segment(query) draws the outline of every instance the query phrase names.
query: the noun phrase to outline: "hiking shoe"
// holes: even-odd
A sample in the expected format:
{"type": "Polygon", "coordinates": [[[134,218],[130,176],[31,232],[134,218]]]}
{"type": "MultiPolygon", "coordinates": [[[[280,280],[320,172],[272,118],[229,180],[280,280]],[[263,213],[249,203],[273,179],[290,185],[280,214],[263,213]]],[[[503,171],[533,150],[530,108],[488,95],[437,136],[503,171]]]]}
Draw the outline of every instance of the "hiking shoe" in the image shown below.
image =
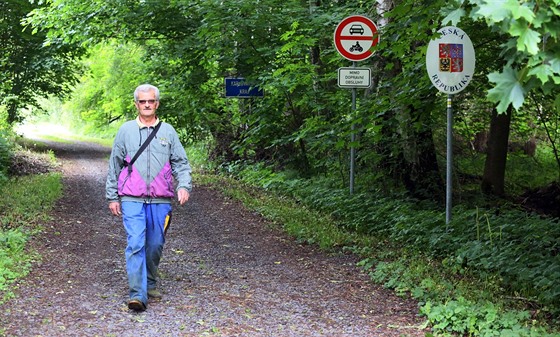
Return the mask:
{"type": "Polygon", "coordinates": [[[158,289],[154,288],[155,289],[149,289],[147,293],[149,298],[160,299],[162,298],[162,294],[158,289]]]}
{"type": "Polygon", "coordinates": [[[146,309],[146,305],[141,301],[137,299],[132,299],[128,301],[128,307],[130,310],[139,311],[145,311],[146,309]]]}

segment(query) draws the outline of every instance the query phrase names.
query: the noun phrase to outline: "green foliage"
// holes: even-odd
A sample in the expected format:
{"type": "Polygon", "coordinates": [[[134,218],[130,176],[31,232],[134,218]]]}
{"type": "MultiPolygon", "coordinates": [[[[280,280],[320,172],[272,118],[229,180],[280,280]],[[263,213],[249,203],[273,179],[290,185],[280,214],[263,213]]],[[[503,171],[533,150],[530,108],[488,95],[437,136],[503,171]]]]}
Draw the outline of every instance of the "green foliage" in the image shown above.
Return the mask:
{"type": "Polygon", "coordinates": [[[9,141],[12,136],[8,131],[4,130],[0,130],[0,183],[4,182],[7,178],[9,165],[10,165],[13,151],[13,143],[9,141]]]}
{"type": "Polygon", "coordinates": [[[136,86],[142,84],[144,80],[142,74],[143,69],[141,58],[144,53],[143,48],[132,44],[109,42],[91,48],[89,56],[83,60],[83,65],[89,69],[88,73],[83,75],[79,84],[75,87],[73,96],[58,113],[72,129],[88,134],[109,137],[113,137],[121,121],[135,117],[136,113],[133,101],[133,93],[136,86]]]}
{"type": "Polygon", "coordinates": [[[15,0],[5,0],[0,3],[0,42],[4,47],[0,53],[0,104],[6,107],[8,113],[7,120],[10,124],[21,120],[20,109],[30,105],[41,108],[36,99],[38,95],[45,95],[52,94],[60,97],[69,92],[70,87],[76,80],[75,74],[78,70],[74,59],[84,51],[78,46],[72,46],[53,40],[47,49],[43,44],[47,34],[37,31],[33,34],[31,29],[25,29],[21,23],[32,10],[46,5],[42,2],[38,3],[33,1],[15,0]]]}
{"type": "Polygon", "coordinates": [[[45,214],[45,210],[50,209],[55,201],[61,196],[62,190],[61,178],[59,173],[50,173],[52,174],[20,177],[11,179],[0,187],[3,197],[0,201],[0,227],[5,229],[12,228],[17,228],[44,221],[48,219],[45,214]],[[41,190],[41,194],[36,192],[41,190]]]}
{"type": "Polygon", "coordinates": [[[490,214],[473,214],[463,211],[459,219],[454,221],[454,228],[464,224],[473,226],[469,232],[466,228],[459,228],[453,229],[463,233],[463,240],[452,239],[447,241],[443,244],[452,245],[449,257],[457,267],[461,266],[470,268],[483,275],[490,273],[498,273],[503,288],[536,300],[540,303],[554,306],[560,299],[560,287],[556,281],[560,274],[560,259],[558,255],[558,240],[560,233],[557,222],[533,216],[525,215],[521,212],[511,211],[498,216],[490,214]]]}
{"type": "Polygon", "coordinates": [[[332,184],[317,188],[319,182],[305,183],[300,181],[296,184],[276,184],[302,201],[332,215],[336,222],[359,233],[365,233],[388,240],[397,245],[401,245],[445,261],[456,270],[466,269],[482,278],[493,273],[501,276],[501,286],[513,293],[520,293],[545,305],[553,305],[560,300],[560,287],[554,282],[560,275],[560,260],[557,253],[560,234],[556,221],[529,215],[514,209],[507,209],[498,215],[492,214],[490,210],[479,213],[457,206],[453,211],[456,215],[451,224],[446,226],[442,210],[434,205],[404,198],[394,194],[384,195],[380,190],[375,193],[376,197],[372,198],[370,193],[360,193],[349,196],[342,190],[333,189],[332,184]]]}
{"type": "Polygon", "coordinates": [[[533,1],[521,1],[514,0],[498,1],[468,0],[457,2],[451,2],[444,12],[449,14],[442,23],[452,22],[456,24],[466,16],[476,20],[482,21],[500,33],[502,42],[502,56],[507,63],[501,71],[493,72],[487,76],[495,85],[488,93],[488,100],[498,103],[498,112],[505,112],[510,103],[518,110],[527,99],[527,93],[533,90],[547,93],[551,91],[557,91],[557,86],[560,82],[560,59],[558,55],[560,48],[558,18],[560,14],[557,0],[533,1]],[[462,6],[464,2],[470,4],[457,10],[458,5],[462,6]]]}
{"type": "Polygon", "coordinates": [[[0,184],[5,183],[8,178],[9,173],[9,169],[12,161],[14,152],[16,148],[15,145],[15,140],[16,136],[12,129],[6,120],[7,112],[1,105],[0,107],[0,184]]]}
{"type": "MultiPolygon", "coordinates": [[[[229,171],[247,184],[256,185],[281,199],[288,207],[279,207],[269,195],[264,200],[256,190],[241,198],[253,208],[289,228],[300,228],[289,232],[298,238],[329,247],[345,246],[350,250],[363,256],[362,267],[370,272],[373,279],[403,295],[410,294],[422,304],[422,311],[436,332],[444,335],[454,333],[476,336],[508,335],[513,336],[548,336],[542,326],[543,316],[531,324],[527,312],[536,305],[544,316],[557,314],[560,291],[556,281],[560,275],[560,261],[558,253],[558,239],[560,235],[556,220],[528,214],[505,205],[499,209],[468,208],[460,205],[453,208],[454,219],[449,225],[445,224],[444,211],[435,204],[411,199],[395,193],[387,193],[377,189],[350,194],[330,178],[302,179],[289,172],[275,172],[262,166],[241,166],[230,167],[229,171]],[[325,240],[319,238],[330,233],[316,229],[316,221],[303,217],[293,207],[305,209],[312,212],[319,223],[327,221],[347,233],[345,240],[325,240]],[[298,203],[289,205],[292,198],[298,203]],[[279,217],[276,212],[289,215],[279,217]]],[[[239,198],[241,187],[222,182],[220,186],[239,198]]]]}
{"type": "Polygon", "coordinates": [[[375,198],[364,194],[354,198],[332,184],[327,179],[310,183],[287,174],[278,174],[266,169],[236,167],[232,172],[240,173],[241,181],[205,175],[198,178],[201,184],[210,184],[282,226],[300,241],[316,244],[327,250],[343,248],[364,257],[359,264],[370,273],[372,279],[404,296],[410,294],[421,303],[421,311],[436,336],[466,335],[471,336],[555,336],[545,328],[543,317],[529,317],[529,310],[538,305],[538,311],[547,314],[557,312],[558,288],[555,282],[560,264],[557,255],[559,233],[556,222],[526,215],[511,209],[500,209],[501,216],[488,212],[455,208],[456,219],[447,227],[443,224],[444,212],[430,207],[394,194],[385,196],[378,190],[375,198]],[[263,193],[261,187],[266,187],[268,192],[263,193]],[[252,185],[260,185],[256,190],[252,185]]]}
{"type": "Polygon", "coordinates": [[[35,254],[25,249],[26,242],[40,227],[42,222],[49,219],[48,213],[62,192],[62,187],[60,174],[47,174],[10,179],[3,183],[0,190],[3,196],[0,200],[0,292],[4,300],[13,295],[10,291],[9,285],[19,278],[27,274],[31,265],[31,261],[36,258],[35,254]]]}
{"type": "MultiPolygon", "coordinates": [[[[513,196],[521,195],[527,191],[537,189],[548,184],[558,178],[559,171],[559,167],[552,159],[554,156],[550,148],[542,146],[538,146],[534,157],[530,157],[520,152],[508,154],[507,163],[508,169],[506,173],[506,181],[509,194],[513,196]],[[540,172],[535,176],[534,172],[540,172]]],[[[461,199],[461,204],[469,205],[473,199],[481,197],[479,190],[481,184],[477,178],[484,169],[484,154],[475,154],[472,155],[456,157],[456,163],[457,171],[466,177],[476,177],[473,179],[465,179],[453,182],[455,191],[454,192],[456,198],[461,199]]]]}
{"type": "Polygon", "coordinates": [[[438,336],[453,336],[458,334],[468,336],[497,336],[520,337],[539,336],[544,337],[549,336],[551,337],[555,335],[547,332],[543,327],[528,327],[522,323],[529,320],[529,313],[525,311],[512,311],[505,313],[501,313],[501,309],[492,303],[488,302],[478,303],[474,303],[460,296],[457,300],[452,300],[445,303],[435,305],[430,302],[426,303],[421,309],[421,313],[427,316],[428,320],[432,323],[433,332],[438,336]]]}
{"type": "Polygon", "coordinates": [[[185,149],[191,166],[196,175],[197,172],[210,172],[214,170],[215,163],[208,160],[208,148],[206,144],[202,142],[194,143],[190,143],[186,138],[181,136],[183,145],[185,149]]]}
{"type": "Polygon", "coordinates": [[[533,158],[533,160],[527,160],[527,155],[516,153],[512,153],[508,155],[508,170],[506,173],[506,177],[508,184],[508,188],[512,195],[517,195],[522,194],[526,191],[546,186],[552,181],[557,180],[560,172],[557,164],[550,160],[553,156],[551,148],[545,147],[540,147],[533,158]],[[534,172],[540,172],[536,176],[534,172]]]}
{"type": "MultiPolygon", "coordinates": [[[[443,107],[444,101],[433,88],[425,72],[425,49],[442,22],[459,23],[477,44],[477,71],[474,82],[455,99],[463,127],[458,130],[467,142],[488,126],[488,108],[493,106],[486,96],[499,103],[500,109],[512,102],[519,108],[527,93],[536,93],[536,101],[547,107],[553,106],[556,89],[538,85],[532,78],[542,81],[555,77],[555,57],[532,59],[528,68],[517,67],[535,47],[534,31],[543,38],[554,29],[554,16],[541,7],[534,8],[511,1],[503,6],[480,2],[458,2],[436,1],[426,2],[402,1],[383,11],[373,3],[326,1],[319,5],[296,1],[228,1],[227,5],[218,1],[205,1],[194,4],[184,1],[139,2],[113,1],[110,6],[101,1],[55,1],[33,11],[26,21],[39,31],[47,30],[50,43],[82,44],[89,47],[90,55],[83,64],[92,70],[76,88],[74,99],[66,107],[75,117],[63,118],[77,125],[91,125],[85,132],[91,133],[95,127],[110,136],[115,128],[107,128],[107,123],[132,116],[134,112],[129,95],[136,84],[150,82],[159,86],[163,94],[160,116],[182,131],[184,139],[197,142],[212,137],[211,157],[227,165],[228,161],[266,162],[277,167],[293,169],[308,175],[335,172],[347,179],[348,166],[346,157],[350,145],[358,149],[357,168],[367,175],[373,173],[414,183],[425,180],[421,189],[429,189],[439,177],[437,165],[429,168],[420,160],[428,154],[435,159],[434,149],[444,145],[435,143],[430,135],[440,131],[442,114],[437,112],[440,99],[443,107]],[[358,92],[356,111],[351,111],[351,94],[336,86],[336,68],[349,65],[333,48],[332,32],[344,15],[364,13],[381,23],[382,38],[374,56],[360,64],[372,68],[374,88],[358,92]],[[265,88],[265,98],[245,100],[223,98],[223,77],[242,76],[265,88]],[[514,44],[500,45],[494,42],[504,38],[502,23],[512,29],[514,44]],[[488,15],[489,21],[483,20],[481,14],[488,15]],[[524,47],[517,51],[519,40],[524,47]]],[[[539,118],[526,105],[522,112],[525,134],[539,118]]],[[[553,54],[556,38],[551,32],[546,44],[544,53],[553,54]]]]}
{"type": "MultiPolygon", "coordinates": [[[[160,110],[161,116],[179,128],[186,128],[189,139],[198,140],[207,138],[209,133],[215,137],[217,155],[228,157],[237,156],[257,160],[282,160],[295,151],[297,155],[288,161],[295,163],[309,161],[307,147],[321,151],[330,150],[337,156],[336,147],[327,145],[336,143],[333,123],[339,123],[334,109],[344,104],[328,89],[327,93],[318,89],[330,86],[339,59],[329,51],[324,61],[316,59],[312,65],[308,52],[310,48],[332,50],[332,42],[319,27],[334,26],[340,17],[334,9],[317,8],[317,14],[310,19],[308,5],[297,1],[290,2],[271,0],[257,3],[237,0],[228,2],[227,6],[211,1],[193,5],[177,2],[140,3],[132,6],[128,2],[116,1],[110,7],[101,2],[64,1],[64,7],[54,0],[49,7],[34,11],[28,21],[37,27],[48,28],[50,40],[62,39],[70,44],[79,41],[92,46],[117,32],[118,38],[135,42],[143,50],[150,50],[135,67],[115,69],[107,74],[113,76],[114,83],[103,87],[94,96],[87,90],[77,90],[79,101],[86,104],[74,104],[71,108],[100,123],[127,110],[126,104],[105,92],[120,87],[119,92],[131,92],[121,84],[135,82],[122,76],[134,71],[142,76],[135,77],[158,85],[165,95],[160,110]],[[243,76],[256,81],[266,89],[268,99],[246,104],[237,104],[221,97],[224,76],[243,76]],[[126,20],[132,17],[150,17],[150,20],[126,20]],[[313,111],[319,105],[319,116],[313,111]]],[[[100,63],[109,58],[94,51],[95,60],[100,63]]],[[[329,158],[320,152],[311,159],[315,160],[329,158]]],[[[122,58],[136,60],[125,51],[122,58]]],[[[295,164],[300,168],[308,169],[308,165],[295,164]]],[[[317,167],[329,164],[318,162],[317,167]]]]}
{"type": "Polygon", "coordinates": [[[23,253],[24,248],[29,236],[29,234],[19,229],[0,229],[0,293],[5,295],[9,289],[9,285],[16,279],[25,275],[30,267],[29,262],[29,257],[26,257],[23,253]]]}
{"type": "Polygon", "coordinates": [[[502,73],[492,73],[488,75],[489,80],[494,83],[496,83],[496,86],[488,92],[488,98],[493,102],[499,102],[498,111],[505,112],[509,103],[513,104],[514,108],[519,109],[523,103],[525,94],[523,87],[519,81],[519,74],[513,69],[506,67],[502,73]]]}

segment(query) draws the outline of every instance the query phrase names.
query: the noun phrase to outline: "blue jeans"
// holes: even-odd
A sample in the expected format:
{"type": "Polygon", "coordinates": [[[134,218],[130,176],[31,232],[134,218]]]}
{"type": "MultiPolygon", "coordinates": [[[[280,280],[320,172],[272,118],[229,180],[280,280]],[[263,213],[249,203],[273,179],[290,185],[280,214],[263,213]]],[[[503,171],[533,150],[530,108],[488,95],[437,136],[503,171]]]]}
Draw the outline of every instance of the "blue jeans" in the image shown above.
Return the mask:
{"type": "Polygon", "coordinates": [[[164,232],[164,224],[166,216],[171,213],[171,204],[167,203],[156,203],[152,204],[148,203],[126,201],[122,203],[123,222],[127,235],[127,246],[125,252],[127,270],[129,286],[129,293],[130,299],[139,299],[146,305],[148,298],[146,290],[156,288],[158,273],[158,268],[165,241],[164,232]]]}

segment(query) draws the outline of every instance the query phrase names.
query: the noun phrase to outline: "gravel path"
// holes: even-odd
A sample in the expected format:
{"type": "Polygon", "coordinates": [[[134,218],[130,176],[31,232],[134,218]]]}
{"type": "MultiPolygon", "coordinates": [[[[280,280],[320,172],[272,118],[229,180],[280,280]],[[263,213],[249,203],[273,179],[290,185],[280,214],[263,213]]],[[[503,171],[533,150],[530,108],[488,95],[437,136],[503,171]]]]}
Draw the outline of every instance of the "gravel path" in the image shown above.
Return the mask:
{"type": "Polygon", "coordinates": [[[169,231],[161,265],[163,299],[149,302],[147,311],[140,313],[130,312],[126,305],[128,291],[124,259],[125,233],[120,218],[111,216],[104,198],[104,187],[109,149],[86,143],[51,144],[62,165],[64,192],[44,233],[31,244],[44,258],[34,266],[29,276],[18,284],[17,298],[5,304],[0,315],[0,320],[5,336],[264,336],[383,336],[424,336],[425,331],[418,329],[423,321],[417,315],[417,305],[369,282],[368,277],[355,266],[356,260],[351,256],[326,254],[309,245],[300,245],[258,215],[246,210],[237,202],[226,198],[218,192],[196,184],[190,201],[183,207],[175,205],[173,223],[169,231]]]}

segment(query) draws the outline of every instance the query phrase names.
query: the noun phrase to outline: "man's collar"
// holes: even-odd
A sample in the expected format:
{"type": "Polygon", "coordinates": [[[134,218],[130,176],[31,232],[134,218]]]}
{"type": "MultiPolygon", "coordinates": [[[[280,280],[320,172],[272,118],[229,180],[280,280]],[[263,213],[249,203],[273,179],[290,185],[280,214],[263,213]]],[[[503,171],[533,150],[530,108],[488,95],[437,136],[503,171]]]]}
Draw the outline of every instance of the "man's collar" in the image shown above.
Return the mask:
{"type": "MultiPolygon", "coordinates": [[[[136,121],[138,125],[141,129],[144,128],[148,127],[148,126],[141,122],[139,118],[139,116],[137,116],[136,119],[136,121]]],[[[156,116],[156,122],[150,127],[154,127],[159,123],[160,123],[159,117],[158,119],[156,116]]]]}

